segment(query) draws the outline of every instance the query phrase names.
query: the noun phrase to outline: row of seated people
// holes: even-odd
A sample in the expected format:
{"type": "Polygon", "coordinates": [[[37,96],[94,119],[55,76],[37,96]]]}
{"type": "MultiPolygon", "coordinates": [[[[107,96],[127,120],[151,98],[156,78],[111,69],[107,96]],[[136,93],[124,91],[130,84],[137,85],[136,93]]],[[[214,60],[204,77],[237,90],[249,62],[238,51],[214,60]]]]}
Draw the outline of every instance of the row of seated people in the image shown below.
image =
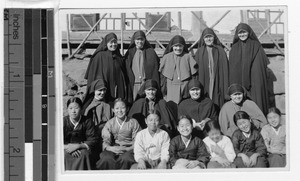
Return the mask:
{"type": "Polygon", "coordinates": [[[285,163],[285,127],[280,123],[281,115],[279,109],[270,109],[267,120],[254,102],[248,99],[242,86],[234,84],[228,88],[228,94],[231,100],[225,103],[219,114],[214,108],[212,101],[203,94],[202,87],[199,81],[191,79],[185,89],[186,97],[179,105],[177,116],[172,105],[168,105],[160,95],[157,82],[149,80],[143,84],[138,94],[138,98],[127,113],[128,109],[124,100],[117,98],[112,106],[104,101],[106,87],[102,79],[94,81],[88,88],[86,96],[83,102],[77,97],[68,100],[67,105],[69,115],[64,118],[64,134],[65,166],[66,170],[86,170],[95,169],[102,170],[158,168],[208,168],[231,167],[257,167],[278,166],[283,167],[285,163]],[[175,121],[178,115],[179,122],[175,121]]]}

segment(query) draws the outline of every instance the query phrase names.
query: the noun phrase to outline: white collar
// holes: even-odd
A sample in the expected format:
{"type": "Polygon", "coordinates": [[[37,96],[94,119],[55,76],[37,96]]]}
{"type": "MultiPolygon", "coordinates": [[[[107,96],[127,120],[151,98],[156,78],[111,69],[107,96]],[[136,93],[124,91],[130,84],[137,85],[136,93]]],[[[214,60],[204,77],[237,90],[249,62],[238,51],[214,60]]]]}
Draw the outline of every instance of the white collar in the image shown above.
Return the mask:
{"type": "Polygon", "coordinates": [[[71,117],[69,117],[70,122],[74,125],[74,129],[75,129],[81,120],[81,115],[79,119],[76,123],[72,120],[74,119],[71,119],[71,117]]]}
{"type": "Polygon", "coordinates": [[[183,142],[184,143],[186,148],[187,148],[191,140],[192,136],[191,135],[187,142],[186,143],[181,135],[181,138],[183,142]]]}
{"type": "Polygon", "coordinates": [[[251,132],[249,133],[242,132],[245,137],[248,138],[251,136],[251,132]]]}

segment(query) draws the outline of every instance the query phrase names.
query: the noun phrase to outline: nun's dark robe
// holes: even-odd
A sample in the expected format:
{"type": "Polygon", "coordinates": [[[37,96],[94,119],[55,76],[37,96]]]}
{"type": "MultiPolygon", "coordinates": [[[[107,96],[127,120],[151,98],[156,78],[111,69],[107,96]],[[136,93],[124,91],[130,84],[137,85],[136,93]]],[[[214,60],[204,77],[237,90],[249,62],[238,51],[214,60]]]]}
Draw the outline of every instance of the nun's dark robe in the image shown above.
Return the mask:
{"type": "MultiPolygon", "coordinates": [[[[184,100],[179,104],[178,111],[178,115],[179,117],[183,115],[188,116],[195,120],[196,123],[200,122],[206,118],[208,118],[218,120],[218,113],[212,100],[206,97],[205,98],[201,98],[197,100],[194,100],[190,98],[184,100]]],[[[197,127],[198,128],[193,129],[193,134],[203,139],[206,137],[205,133],[197,127]]]]}
{"type": "MultiPolygon", "coordinates": [[[[173,137],[176,131],[176,124],[177,126],[176,118],[169,107],[164,99],[160,99],[156,101],[154,101],[154,110],[156,110],[160,113],[161,117],[160,122],[160,127],[166,131],[167,131],[171,138],[172,137],[173,137]]],[[[146,117],[149,113],[149,100],[146,98],[139,98],[138,100],[134,102],[129,112],[128,116],[136,119],[139,123],[142,129],[148,128],[145,122],[146,117]]]]}
{"type": "Polygon", "coordinates": [[[91,170],[93,167],[94,162],[93,159],[93,152],[97,142],[97,136],[95,132],[95,129],[94,124],[91,119],[89,119],[86,117],[82,116],[76,128],[74,128],[74,126],[71,122],[69,116],[65,116],[63,119],[63,124],[64,144],[66,145],[72,143],[80,144],[81,143],[85,143],[89,148],[89,150],[85,149],[80,150],[82,155],[78,158],[73,157],[73,156],[65,151],[65,169],[68,170],[91,170]]]}
{"type": "MultiPolygon", "coordinates": [[[[158,71],[159,67],[159,62],[160,60],[157,55],[153,48],[149,45],[142,49],[143,58],[144,60],[143,67],[144,65],[145,79],[144,81],[151,79],[156,81],[159,85],[160,83],[160,76],[158,71]]],[[[128,50],[125,55],[126,67],[126,69],[128,76],[131,88],[132,91],[135,83],[135,76],[132,69],[132,65],[133,59],[137,50],[136,46],[128,50]]],[[[133,100],[136,98],[134,97],[131,99],[133,100]]]]}
{"type": "Polygon", "coordinates": [[[241,23],[237,29],[246,29],[249,33],[249,38],[243,42],[239,40],[236,33],[235,37],[229,56],[229,80],[230,84],[237,83],[245,87],[249,94],[249,97],[255,102],[265,115],[267,114],[269,104],[268,103],[269,101],[267,83],[267,65],[269,61],[265,53],[263,48],[257,38],[252,29],[247,25],[241,23]]]}
{"type": "Polygon", "coordinates": [[[107,50],[105,51],[100,51],[95,54],[91,59],[89,64],[85,75],[85,79],[87,79],[88,86],[92,82],[97,79],[103,79],[107,85],[107,96],[110,97],[108,101],[112,101],[117,98],[121,98],[125,99],[129,102],[133,102],[131,101],[128,96],[131,95],[131,89],[127,86],[129,82],[126,72],[125,64],[122,58],[119,54],[107,50]]]}
{"type": "MultiPolygon", "coordinates": [[[[229,80],[228,74],[229,76],[228,67],[228,61],[226,53],[222,47],[218,45],[214,45],[213,47],[212,45],[212,52],[214,64],[213,67],[214,76],[213,85],[212,96],[211,98],[214,103],[221,109],[222,105],[223,105],[225,100],[225,96],[227,92],[229,80]]],[[[204,45],[199,48],[198,49],[195,55],[195,59],[197,63],[199,68],[198,73],[198,79],[204,87],[204,93],[208,95],[209,93],[210,80],[209,65],[209,61],[207,47],[208,46],[204,45]]]]}

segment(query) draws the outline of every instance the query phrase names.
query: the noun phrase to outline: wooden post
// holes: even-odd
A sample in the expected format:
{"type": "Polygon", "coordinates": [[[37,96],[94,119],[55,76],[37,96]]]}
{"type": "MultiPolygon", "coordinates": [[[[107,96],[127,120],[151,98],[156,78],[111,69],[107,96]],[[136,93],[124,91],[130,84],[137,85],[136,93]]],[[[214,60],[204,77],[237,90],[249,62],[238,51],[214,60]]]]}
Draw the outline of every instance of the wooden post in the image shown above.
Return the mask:
{"type": "Polygon", "coordinates": [[[72,53],[70,45],[70,32],[69,27],[70,23],[69,18],[69,14],[66,15],[67,21],[67,28],[66,26],[67,30],[67,45],[68,51],[68,55],[69,57],[72,53]]]}
{"type": "Polygon", "coordinates": [[[125,28],[124,25],[125,27],[125,22],[126,14],[125,13],[121,13],[121,54],[124,55],[123,38],[124,40],[123,33],[125,28]]]}
{"type": "Polygon", "coordinates": [[[68,59],[73,58],[74,55],[78,52],[81,47],[85,42],[93,31],[94,29],[101,21],[106,15],[108,13],[103,14],[102,16],[95,24],[86,36],[82,41],[78,47],[76,49],[68,58],[68,59]]]}
{"type": "Polygon", "coordinates": [[[180,10],[178,13],[178,23],[179,31],[179,35],[182,35],[182,18],[180,10]]]}
{"type": "Polygon", "coordinates": [[[241,22],[248,24],[248,10],[242,10],[240,11],[241,15],[241,22]]]}
{"type": "MultiPolygon", "coordinates": [[[[265,12],[265,17],[268,23],[268,27],[269,26],[271,25],[270,14],[270,9],[266,9],[265,12]]],[[[267,32],[267,34],[271,34],[271,29],[268,29],[267,32]]]]}

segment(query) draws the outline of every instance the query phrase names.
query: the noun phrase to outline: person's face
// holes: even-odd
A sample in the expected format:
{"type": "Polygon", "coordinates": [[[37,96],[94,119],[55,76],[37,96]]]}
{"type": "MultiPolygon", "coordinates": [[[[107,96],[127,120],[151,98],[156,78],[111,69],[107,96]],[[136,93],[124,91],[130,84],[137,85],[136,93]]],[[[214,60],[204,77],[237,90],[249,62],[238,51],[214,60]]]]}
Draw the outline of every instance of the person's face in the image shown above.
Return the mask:
{"type": "Polygon", "coordinates": [[[210,35],[206,35],[204,38],[204,41],[207,46],[212,46],[213,45],[214,37],[215,36],[208,34],[210,35]]]}
{"type": "Polygon", "coordinates": [[[155,98],[157,90],[154,88],[149,88],[145,90],[146,98],[150,100],[156,99],[155,98]]]}
{"type": "Polygon", "coordinates": [[[145,39],[142,37],[138,37],[140,38],[135,39],[135,42],[136,48],[141,49],[142,49],[145,43],[145,39]]]}
{"type": "Polygon", "coordinates": [[[236,104],[238,104],[242,102],[243,98],[243,93],[239,92],[235,92],[237,93],[232,93],[234,94],[230,95],[231,100],[236,104]]]}
{"type": "Polygon", "coordinates": [[[114,105],[113,113],[114,111],[115,116],[121,119],[122,119],[124,118],[126,114],[126,109],[127,111],[126,107],[125,103],[124,103],[120,101],[118,102],[114,105]]]}
{"type": "Polygon", "coordinates": [[[177,44],[173,46],[173,50],[176,55],[181,55],[183,51],[184,47],[185,46],[181,44],[177,44]]]}
{"type": "Polygon", "coordinates": [[[109,51],[115,51],[117,49],[118,43],[117,45],[117,40],[115,39],[113,39],[107,43],[107,47],[109,51]]]}
{"type": "Polygon", "coordinates": [[[247,40],[249,33],[248,32],[244,30],[240,30],[238,33],[238,36],[241,41],[243,41],[247,40]]]}
{"type": "Polygon", "coordinates": [[[267,119],[269,123],[272,127],[276,128],[280,125],[281,119],[279,115],[276,113],[272,112],[267,115],[267,119]]]}
{"type": "Polygon", "coordinates": [[[181,135],[186,137],[190,136],[190,135],[192,132],[193,127],[189,120],[185,118],[184,118],[180,120],[178,125],[177,128],[179,132],[181,135]]]}
{"type": "Polygon", "coordinates": [[[95,93],[94,98],[98,100],[102,100],[105,96],[106,92],[106,88],[100,88],[102,89],[95,90],[95,93]]]}
{"type": "Polygon", "coordinates": [[[81,108],[80,107],[76,102],[73,102],[69,104],[68,109],[68,113],[70,117],[70,118],[75,119],[79,117],[80,116],[80,112],[81,108]]]}
{"type": "Polygon", "coordinates": [[[198,100],[200,98],[201,94],[201,89],[196,87],[191,89],[190,88],[189,93],[191,97],[191,99],[196,100],[198,100]]]}
{"type": "Polygon", "coordinates": [[[215,142],[216,143],[218,143],[221,139],[221,134],[220,130],[216,129],[211,129],[208,133],[209,138],[215,142]]]}
{"type": "Polygon", "coordinates": [[[251,125],[250,120],[246,119],[238,119],[236,123],[238,128],[243,132],[247,133],[251,133],[250,132],[251,125]]]}
{"type": "Polygon", "coordinates": [[[158,115],[154,114],[150,114],[146,119],[146,122],[148,129],[154,132],[157,130],[159,123],[160,120],[158,115]]]}

